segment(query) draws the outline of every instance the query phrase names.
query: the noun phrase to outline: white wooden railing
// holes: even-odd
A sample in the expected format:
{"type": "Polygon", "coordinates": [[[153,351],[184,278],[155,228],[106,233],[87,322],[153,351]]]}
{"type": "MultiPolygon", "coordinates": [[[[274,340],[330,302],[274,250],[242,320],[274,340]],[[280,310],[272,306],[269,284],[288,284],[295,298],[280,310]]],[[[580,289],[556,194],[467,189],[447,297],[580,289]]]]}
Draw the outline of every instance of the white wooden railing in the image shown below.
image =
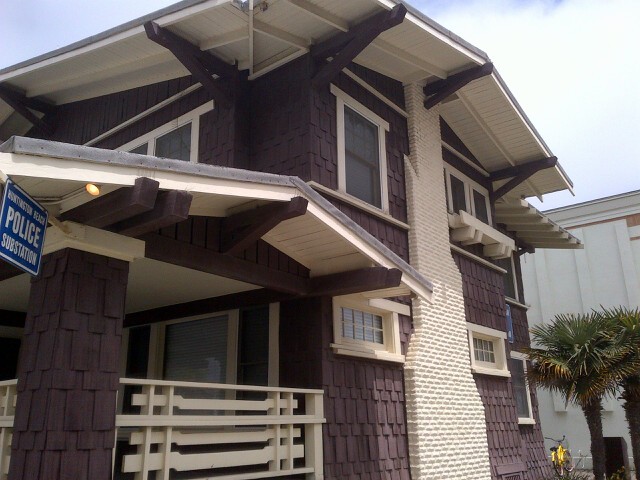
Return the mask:
{"type": "Polygon", "coordinates": [[[16,400],[16,392],[17,380],[9,380],[7,381],[0,381],[0,480],[5,480],[8,475],[11,447],[12,434],[14,419],[16,400]]]}
{"type": "Polygon", "coordinates": [[[323,418],[323,390],[311,390],[151,380],[121,379],[121,383],[126,386],[124,398],[129,410],[117,416],[118,439],[127,439],[128,447],[121,455],[121,473],[134,473],[136,479],[148,479],[148,472],[157,472],[155,478],[167,480],[171,470],[190,473],[205,478],[233,480],[281,477],[302,474],[311,479],[323,479],[322,430],[323,418]]]}

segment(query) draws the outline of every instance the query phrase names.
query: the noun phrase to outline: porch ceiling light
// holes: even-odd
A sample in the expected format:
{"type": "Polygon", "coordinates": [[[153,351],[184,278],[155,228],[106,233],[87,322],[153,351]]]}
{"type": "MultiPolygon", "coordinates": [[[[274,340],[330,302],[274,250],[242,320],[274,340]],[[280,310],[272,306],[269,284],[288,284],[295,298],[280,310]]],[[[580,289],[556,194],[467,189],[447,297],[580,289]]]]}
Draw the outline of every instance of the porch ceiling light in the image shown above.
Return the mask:
{"type": "Polygon", "coordinates": [[[93,196],[97,196],[100,194],[100,190],[98,186],[92,183],[87,183],[85,186],[86,191],[91,195],[93,196]]]}

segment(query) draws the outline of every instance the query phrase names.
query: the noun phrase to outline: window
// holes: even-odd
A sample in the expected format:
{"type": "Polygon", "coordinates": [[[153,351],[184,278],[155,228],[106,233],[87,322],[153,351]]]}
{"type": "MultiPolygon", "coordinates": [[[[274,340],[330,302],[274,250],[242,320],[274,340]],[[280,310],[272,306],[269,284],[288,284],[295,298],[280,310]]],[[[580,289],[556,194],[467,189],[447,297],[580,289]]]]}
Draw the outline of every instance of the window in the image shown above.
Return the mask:
{"type": "Polygon", "coordinates": [[[192,162],[197,162],[198,154],[199,121],[201,115],[213,109],[213,102],[209,102],[180,117],[122,146],[118,149],[134,153],[192,162]]]}
{"type": "Polygon", "coordinates": [[[516,403],[519,424],[535,424],[532,411],[531,402],[531,398],[528,384],[526,380],[527,364],[527,360],[525,355],[518,352],[511,352],[511,357],[509,360],[509,369],[511,373],[511,377],[513,393],[516,403]]]}
{"type": "Polygon", "coordinates": [[[506,272],[504,275],[504,282],[505,296],[514,300],[519,301],[519,298],[517,284],[517,280],[515,274],[514,261],[512,255],[508,258],[501,259],[496,261],[496,264],[500,267],[506,270],[506,272]]]}
{"type": "Polygon", "coordinates": [[[410,315],[410,308],[406,305],[382,299],[368,299],[360,295],[350,295],[352,296],[335,297],[333,301],[334,313],[334,341],[332,347],[336,353],[341,354],[399,362],[404,362],[404,357],[401,352],[399,329],[399,315],[410,315]]]}
{"type": "Polygon", "coordinates": [[[127,329],[128,343],[125,376],[159,378],[168,380],[272,386],[278,385],[278,333],[279,313],[278,304],[216,313],[191,318],[175,320],[127,329]]]}
{"type": "Polygon", "coordinates": [[[447,207],[450,212],[458,214],[462,211],[469,213],[484,223],[491,225],[489,195],[489,191],[449,165],[445,165],[445,185],[447,197],[447,207]]]}
{"type": "Polygon", "coordinates": [[[501,331],[474,324],[468,323],[467,324],[471,357],[470,356],[472,372],[482,374],[502,376],[510,376],[507,366],[505,345],[506,333],[501,331]]]}
{"type": "Polygon", "coordinates": [[[388,198],[386,152],[386,133],[389,129],[389,123],[362,105],[337,87],[331,84],[331,92],[336,96],[337,118],[338,187],[339,190],[384,211],[388,211],[388,198]]]}

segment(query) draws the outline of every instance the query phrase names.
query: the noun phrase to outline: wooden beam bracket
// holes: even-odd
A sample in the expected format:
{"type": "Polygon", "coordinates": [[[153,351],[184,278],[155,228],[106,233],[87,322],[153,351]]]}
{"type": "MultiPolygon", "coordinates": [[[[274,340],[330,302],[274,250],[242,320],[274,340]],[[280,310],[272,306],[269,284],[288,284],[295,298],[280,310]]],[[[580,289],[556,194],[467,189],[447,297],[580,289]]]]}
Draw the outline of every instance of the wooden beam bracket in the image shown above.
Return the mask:
{"type": "Polygon", "coordinates": [[[298,297],[336,296],[396,287],[400,285],[402,274],[401,270],[382,267],[373,267],[310,278],[303,277],[255,263],[230,255],[223,254],[207,248],[180,241],[155,233],[148,233],[138,238],[146,242],[145,257],[152,259],[195,270],[236,280],[298,297]]]}
{"type": "Polygon", "coordinates": [[[496,190],[491,195],[491,202],[493,203],[502,197],[536,173],[541,170],[557,166],[557,157],[554,156],[520,165],[509,167],[492,173],[490,177],[491,182],[512,177],[510,180],[496,190]]]}
{"type": "Polygon", "coordinates": [[[28,98],[24,95],[4,85],[0,85],[0,98],[12,108],[20,115],[32,124],[38,131],[47,136],[51,136],[55,129],[55,125],[48,120],[43,119],[34,114],[33,111],[37,111],[42,113],[49,114],[54,111],[54,106],[48,104],[40,100],[28,98]]]}
{"type": "Polygon", "coordinates": [[[64,212],[60,217],[60,221],[71,221],[91,226],[97,228],[103,228],[122,221],[153,209],[156,203],[159,187],[159,182],[145,177],[138,177],[132,187],[124,187],[99,197],[89,202],[64,212]]]}
{"type": "Polygon", "coordinates": [[[445,79],[438,80],[426,85],[423,89],[426,98],[424,102],[424,108],[429,109],[436,105],[446,98],[465,86],[472,81],[493,73],[494,67],[492,63],[489,62],[482,65],[473,67],[450,76],[445,79]]]}
{"type": "Polygon", "coordinates": [[[398,4],[390,10],[378,13],[347,31],[339,34],[311,48],[311,52],[314,58],[322,59],[333,57],[331,61],[325,64],[317,71],[312,80],[313,87],[317,89],[323,88],[327,85],[360,53],[383,32],[401,24],[408,10],[403,4],[398,4]]]}
{"type": "Polygon", "coordinates": [[[192,195],[185,191],[171,190],[162,192],[158,196],[155,205],[153,209],[122,221],[109,227],[109,230],[126,236],[135,237],[173,225],[188,218],[192,195]]]}
{"type": "Polygon", "coordinates": [[[231,216],[223,219],[220,234],[220,252],[226,254],[233,254],[238,253],[256,242],[264,235],[283,221],[304,215],[309,201],[301,197],[296,197],[285,203],[277,202],[231,216]]]}
{"type": "Polygon", "coordinates": [[[219,105],[230,109],[233,105],[233,99],[211,75],[215,75],[235,82],[240,77],[236,66],[228,64],[209,53],[201,50],[185,39],[152,21],[144,23],[145,31],[149,39],[169,50],[189,71],[196,80],[206,89],[219,105]]]}

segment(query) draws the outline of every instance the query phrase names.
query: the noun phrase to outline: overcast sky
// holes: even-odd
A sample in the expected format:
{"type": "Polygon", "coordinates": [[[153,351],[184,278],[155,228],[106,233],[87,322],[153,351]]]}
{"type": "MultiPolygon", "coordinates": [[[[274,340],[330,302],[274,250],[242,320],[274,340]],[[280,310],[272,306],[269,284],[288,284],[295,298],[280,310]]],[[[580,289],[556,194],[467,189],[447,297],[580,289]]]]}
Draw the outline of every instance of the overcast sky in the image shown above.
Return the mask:
{"type": "MultiPolygon", "coordinates": [[[[542,210],[640,189],[640,54],[640,28],[636,25],[640,15],[640,0],[411,0],[412,4],[456,34],[487,52],[526,113],[574,182],[575,197],[565,192],[546,196],[543,204],[536,203],[542,210]]],[[[164,0],[0,0],[0,69],[63,46],[161,8],[175,2],[164,0]]]]}

